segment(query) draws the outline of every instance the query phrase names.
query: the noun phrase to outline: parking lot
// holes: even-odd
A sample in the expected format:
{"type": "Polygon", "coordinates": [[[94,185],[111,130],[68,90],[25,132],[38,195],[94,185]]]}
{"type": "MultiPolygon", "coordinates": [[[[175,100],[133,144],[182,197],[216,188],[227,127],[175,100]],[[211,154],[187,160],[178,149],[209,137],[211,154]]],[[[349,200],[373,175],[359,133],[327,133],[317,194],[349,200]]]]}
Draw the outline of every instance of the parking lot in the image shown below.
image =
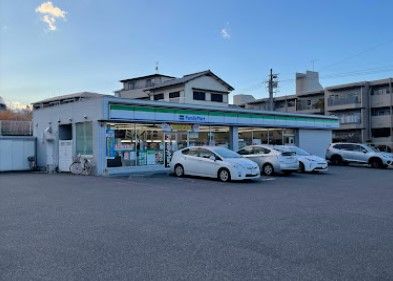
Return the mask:
{"type": "Polygon", "coordinates": [[[393,169],[379,170],[362,167],[331,167],[327,174],[297,174],[287,177],[262,178],[252,182],[224,183],[207,179],[158,175],[149,177],[111,178],[18,173],[0,174],[0,280],[230,280],[393,280],[393,169]]]}

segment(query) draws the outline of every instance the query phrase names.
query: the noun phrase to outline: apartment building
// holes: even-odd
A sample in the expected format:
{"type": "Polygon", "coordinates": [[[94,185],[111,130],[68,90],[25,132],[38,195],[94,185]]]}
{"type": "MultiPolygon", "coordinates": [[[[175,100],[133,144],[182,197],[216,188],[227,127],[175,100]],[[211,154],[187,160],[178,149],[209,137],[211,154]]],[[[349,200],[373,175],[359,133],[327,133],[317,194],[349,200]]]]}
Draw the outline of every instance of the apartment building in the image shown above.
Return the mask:
{"type": "Polygon", "coordinates": [[[123,84],[123,88],[115,92],[115,96],[124,98],[161,101],[192,104],[219,106],[228,106],[228,95],[235,89],[219,77],[209,70],[205,71],[189,74],[179,78],[167,75],[157,74],[120,80],[123,84]]]}
{"type": "MultiPolygon", "coordinates": [[[[393,92],[392,90],[393,78],[388,78],[370,81],[364,81],[332,86],[322,88],[319,83],[319,78],[316,72],[308,71],[305,73],[296,73],[296,95],[287,95],[274,98],[274,110],[282,112],[294,112],[306,114],[321,114],[338,117],[340,121],[340,128],[333,130],[333,140],[337,142],[339,141],[358,142],[369,142],[382,147],[388,146],[393,150],[393,92]]],[[[250,101],[239,105],[245,108],[264,110],[268,110],[269,102],[267,98],[250,101]]]]}

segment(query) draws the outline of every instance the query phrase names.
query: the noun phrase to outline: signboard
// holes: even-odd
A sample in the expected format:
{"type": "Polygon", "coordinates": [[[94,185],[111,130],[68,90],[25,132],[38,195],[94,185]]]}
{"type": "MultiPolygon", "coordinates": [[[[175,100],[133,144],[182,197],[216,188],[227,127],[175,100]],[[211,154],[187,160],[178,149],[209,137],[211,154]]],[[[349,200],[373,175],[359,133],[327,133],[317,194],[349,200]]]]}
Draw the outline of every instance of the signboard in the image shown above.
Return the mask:
{"type": "Polygon", "coordinates": [[[332,129],[339,128],[339,122],[337,118],[330,118],[322,116],[303,116],[295,114],[280,114],[261,112],[262,113],[252,112],[236,112],[229,109],[227,111],[179,108],[171,108],[140,105],[122,104],[109,104],[109,118],[113,120],[127,120],[138,121],[138,120],[159,122],[172,123],[177,123],[181,122],[195,124],[218,124],[223,125],[246,126],[276,127],[299,128],[324,129],[332,129]]]}

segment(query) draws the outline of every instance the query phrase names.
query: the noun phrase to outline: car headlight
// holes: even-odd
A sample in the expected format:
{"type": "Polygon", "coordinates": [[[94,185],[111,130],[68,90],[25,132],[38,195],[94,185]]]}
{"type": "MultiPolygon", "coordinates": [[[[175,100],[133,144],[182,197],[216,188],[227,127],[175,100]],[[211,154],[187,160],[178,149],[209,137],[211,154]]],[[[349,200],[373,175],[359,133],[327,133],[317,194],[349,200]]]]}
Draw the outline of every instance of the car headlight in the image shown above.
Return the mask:
{"type": "Polygon", "coordinates": [[[244,170],[244,167],[242,165],[238,164],[233,164],[233,166],[235,169],[239,169],[244,170]]]}
{"type": "Polygon", "coordinates": [[[393,160],[393,156],[388,154],[382,154],[382,158],[386,159],[387,160],[393,160]]]}

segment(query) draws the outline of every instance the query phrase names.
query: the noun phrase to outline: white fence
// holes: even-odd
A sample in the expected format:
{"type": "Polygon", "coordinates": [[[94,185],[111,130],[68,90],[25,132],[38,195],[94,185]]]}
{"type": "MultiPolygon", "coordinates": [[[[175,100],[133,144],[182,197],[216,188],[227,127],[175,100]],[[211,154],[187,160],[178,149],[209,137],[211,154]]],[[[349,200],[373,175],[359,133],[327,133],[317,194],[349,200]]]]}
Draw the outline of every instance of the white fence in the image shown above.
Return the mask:
{"type": "Polygon", "coordinates": [[[36,140],[34,137],[26,136],[0,136],[0,172],[9,171],[16,171],[31,170],[35,164],[36,158],[36,140]]]}

